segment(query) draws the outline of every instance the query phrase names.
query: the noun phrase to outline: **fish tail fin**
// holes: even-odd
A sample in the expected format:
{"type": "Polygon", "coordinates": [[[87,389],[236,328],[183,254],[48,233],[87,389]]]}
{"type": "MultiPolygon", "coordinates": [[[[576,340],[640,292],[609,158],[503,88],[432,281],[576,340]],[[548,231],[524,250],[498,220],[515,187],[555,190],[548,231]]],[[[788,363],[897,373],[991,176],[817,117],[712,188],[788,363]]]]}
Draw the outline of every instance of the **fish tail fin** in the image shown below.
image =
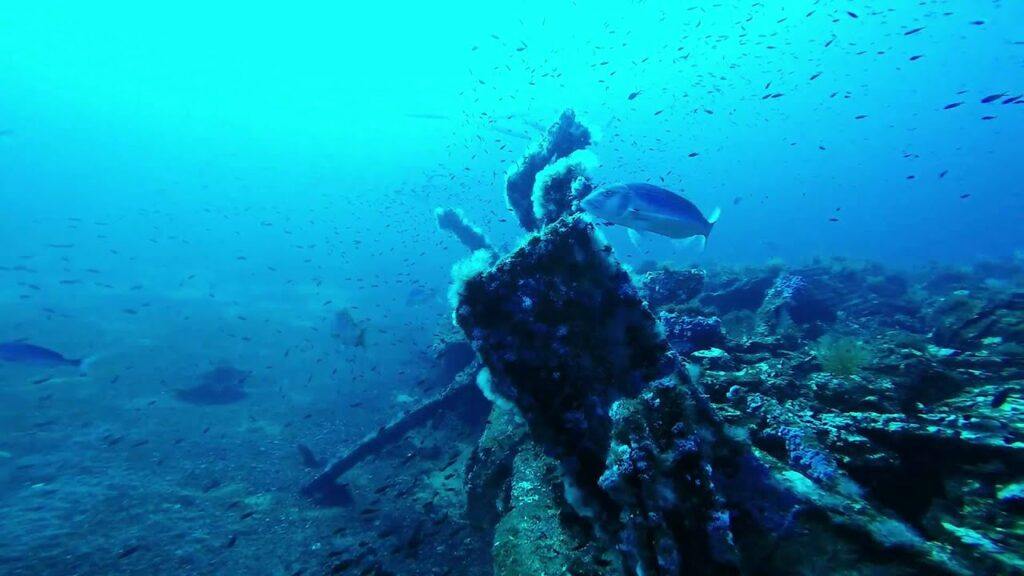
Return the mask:
{"type": "Polygon", "coordinates": [[[77,366],[81,375],[88,376],[91,371],[92,367],[94,363],[97,359],[99,355],[92,355],[77,361],[77,366]]]}
{"type": "Polygon", "coordinates": [[[715,207],[707,220],[708,224],[707,229],[704,234],[700,236],[701,240],[700,245],[700,251],[703,252],[706,248],[707,242],[712,229],[719,219],[721,215],[721,210],[719,207],[715,207]]]}
{"type": "Polygon", "coordinates": [[[709,225],[709,233],[711,227],[718,221],[721,215],[721,211],[720,207],[715,207],[710,215],[707,219],[709,225]]]}

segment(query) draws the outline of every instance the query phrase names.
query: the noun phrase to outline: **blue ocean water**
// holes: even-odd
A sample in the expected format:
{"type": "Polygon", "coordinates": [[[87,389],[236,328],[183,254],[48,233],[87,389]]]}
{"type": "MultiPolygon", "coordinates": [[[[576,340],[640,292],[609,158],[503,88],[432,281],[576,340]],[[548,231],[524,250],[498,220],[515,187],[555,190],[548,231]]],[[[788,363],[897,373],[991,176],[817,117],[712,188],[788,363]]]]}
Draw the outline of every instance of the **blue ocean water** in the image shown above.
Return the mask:
{"type": "Polygon", "coordinates": [[[596,134],[594,181],[655,183],[722,215],[703,252],[656,237],[634,247],[621,226],[604,229],[621,261],[638,267],[649,261],[707,265],[795,264],[840,257],[901,268],[1021,259],[1024,211],[1024,3],[1013,1],[602,2],[533,0],[514,3],[82,3],[45,1],[6,3],[0,18],[0,342],[29,342],[90,363],[83,373],[15,360],[0,366],[0,502],[11,511],[0,530],[0,573],[39,574],[200,573],[311,574],[338,521],[307,505],[295,492],[311,473],[296,462],[295,445],[308,445],[319,460],[331,456],[431,395],[421,387],[432,344],[451,331],[450,270],[465,250],[434,224],[436,206],[458,207],[502,249],[513,249],[524,234],[503,199],[506,172],[567,108],[596,134]],[[175,395],[220,367],[232,367],[246,386],[244,401],[197,407],[175,395]]]}

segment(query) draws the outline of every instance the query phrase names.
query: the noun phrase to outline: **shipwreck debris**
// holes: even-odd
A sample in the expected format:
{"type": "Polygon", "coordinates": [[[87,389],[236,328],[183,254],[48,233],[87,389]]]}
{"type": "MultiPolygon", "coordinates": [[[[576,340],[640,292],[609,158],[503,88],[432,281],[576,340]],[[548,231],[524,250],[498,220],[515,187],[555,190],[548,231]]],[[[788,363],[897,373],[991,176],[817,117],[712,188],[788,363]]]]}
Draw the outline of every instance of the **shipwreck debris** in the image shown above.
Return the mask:
{"type": "Polygon", "coordinates": [[[447,390],[430,400],[407,412],[394,421],[381,427],[353,447],[329,462],[319,474],[301,489],[302,494],[324,505],[331,505],[340,486],[337,482],[340,476],[363,460],[404,437],[408,432],[425,424],[438,414],[448,410],[469,410],[478,415],[481,425],[489,407],[474,382],[476,371],[472,366],[463,371],[447,390]]]}

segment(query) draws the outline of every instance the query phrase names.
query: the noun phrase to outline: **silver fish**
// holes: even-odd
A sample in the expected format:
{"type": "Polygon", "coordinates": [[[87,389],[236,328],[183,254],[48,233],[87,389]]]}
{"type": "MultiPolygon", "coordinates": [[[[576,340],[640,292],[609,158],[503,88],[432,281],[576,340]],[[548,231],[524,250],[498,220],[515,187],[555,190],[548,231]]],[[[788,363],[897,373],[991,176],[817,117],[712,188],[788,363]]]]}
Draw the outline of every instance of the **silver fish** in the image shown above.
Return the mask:
{"type": "Polygon", "coordinates": [[[646,183],[626,183],[601,187],[590,194],[581,201],[581,207],[593,216],[627,228],[631,239],[636,243],[640,232],[650,232],[675,239],[698,237],[704,244],[721,212],[717,207],[708,218],[690,201],[668,190],[646,183]]]}

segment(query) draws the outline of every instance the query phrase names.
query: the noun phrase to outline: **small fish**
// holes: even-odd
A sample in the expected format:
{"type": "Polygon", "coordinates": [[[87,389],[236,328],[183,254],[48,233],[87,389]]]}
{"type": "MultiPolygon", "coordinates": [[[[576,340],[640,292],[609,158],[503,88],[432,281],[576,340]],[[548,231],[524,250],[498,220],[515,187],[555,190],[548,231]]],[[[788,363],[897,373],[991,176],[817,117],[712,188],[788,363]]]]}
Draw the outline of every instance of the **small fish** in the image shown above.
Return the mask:
{"type": "Polygon", "coordinates": [[[945,105],[943,109],[947,110],[959,107],[963,104],[962,100],[961,102],[956,102],[945,105]]]}
{"type": "Polygon", "coordinates": [[[141,549],[141,545],[132,545],[125,548],[117,555],[117,559],[122,560],[131,556],[137,552],[141,549]]]}
{"type": "Polygon", "coordinates": [[[918,27],[904,32],[904,35],[907,36],[915,34],[925,29],[925,27],[918,27]]]}
{"type": "Polygon", "coordinates": [[[582,208],[595,217],[630,228],[630,238],[636,243],[638,232],[650,232],[676,239],[700,237],[704,243],[721,213],[717,207],[707,219],[692,202],[668,190],[645,183],[627,183],[608,186],[597,189],[581,201],[582,208]]]}
{"type": "Polygon", "coordinates": [[[79,368],[85,370],[90,359],[70,359],[51,349],[20,341],[0,343],[0,360],[13,363],[52,367],[66,366],[79,368]]]}
{"type": "Polygon", "coordinates": [[[987,96],[981,99],[981,103],[987,104],[999,99],[1006,95],[1004,92],[999,94],[995,94],[987,96]]]}
{"type": "Polygon", "coordinates": [[[642,93],[638,90],[630,93],[627,98],[627,100],[633,100],[642,93]]]}

